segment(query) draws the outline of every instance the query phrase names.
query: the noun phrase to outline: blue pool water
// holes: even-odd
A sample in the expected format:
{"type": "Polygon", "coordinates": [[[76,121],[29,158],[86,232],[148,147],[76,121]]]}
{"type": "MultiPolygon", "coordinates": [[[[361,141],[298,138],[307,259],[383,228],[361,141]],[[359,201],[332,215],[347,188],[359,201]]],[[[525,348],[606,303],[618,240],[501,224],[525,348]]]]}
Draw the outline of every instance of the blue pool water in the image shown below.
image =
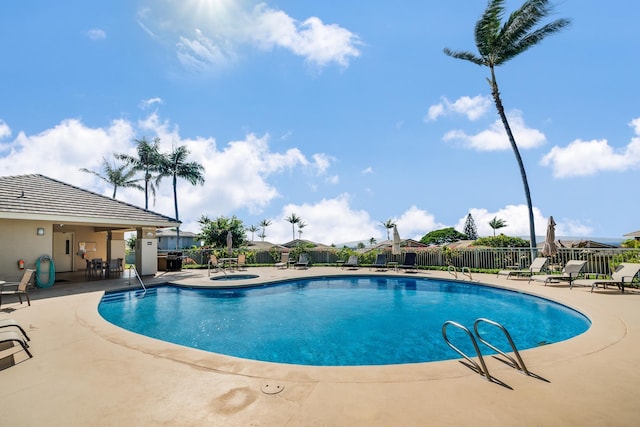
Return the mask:
{"type": "MultiPolygon", "coordinates": [[[[243,289],[196,289],[168,286],[151,288],[143,298],[135,291],[106,294],[99,306],[99,312],[108,321],[131,331],[174,343],[218,353],[256,360],[295,364],[326,366],[403,364],[460,358],[444,342],[441,331],[444,322],[452,319],[473,331],[473,321],[482,316],[505,325],[520,350],[565,340],[584,332],[591,326],[588,318],[565,306],[537,297],[475,284],[416,278],[386,277],[351,277],[313,278],[243,289]]],[[[447,328],[448,337],[458,347],[473,354],[469,339],[454,328],[447,328]]],[[[494,340],[500,348],[509,349],[496,327],[479,330],[485,339],[494,340]]],[[[490,354],[489,349],[485,347],[482,354],[490,354]]]]}

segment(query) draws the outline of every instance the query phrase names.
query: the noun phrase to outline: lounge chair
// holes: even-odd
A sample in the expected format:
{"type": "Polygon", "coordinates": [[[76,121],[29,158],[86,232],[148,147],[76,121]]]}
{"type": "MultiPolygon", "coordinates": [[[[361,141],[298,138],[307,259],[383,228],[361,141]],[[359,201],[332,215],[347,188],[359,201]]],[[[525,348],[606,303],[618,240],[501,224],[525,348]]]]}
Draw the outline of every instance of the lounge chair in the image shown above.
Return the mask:
{"type": "Polygon", "coordinates": [[[571,260],[566,263],[561,274],[539,275],[531,275],[529,281],[533,280],[538,282],[542,282],[546,285],[550,283],[568,282],[570,290],[573,285],[573,281],[577,279],[582,273],[582,271],[587,261],[575,260],[571,260]]]}
{"type": "Polygon", "coordinates": [[[22,278],[20,282],[14,283],[6,283],[0,287],[0,307],[2,304],[2,295],[17,295],[21,304],[23,303],[22,299],[22,295],[25,296],[29,306],[30,306],[30,300],[28,292],[28,288],[34,278],[35,270],[27,269],[24,273],[22,278]],[[17,289],[7,289],[7,288],[15,287],[17,289]]]}
{"type": "Polygon", "coordinates": [[[601,284],[605,290],[608,286],[615,285],[624,293],[625,284],[630,284],[640,271],[640,263],[621,263],[611,275],[611,279],[581,279],[573,281],[573,286],[591,286],[591,292],[601,284]]]}
{"type": "Polygon", "coordinates": [[[377,254],[375,262],[371,265],[370,269],[375,267],[376,271],[386,271],[388,270],[386,254],[382,253],[383,254],[377,254]]]}
{"type": "Polygon", "coordinates": [[[418,271],[417,266],[417,254],[414,252],[407,252],[404,256],[402,264],[397,267],[403,269],[407,272],[412,269],[415,273],[416,272],[418,271]]]}
{"type": "Polygon", "coordinates": [[[497,276],[506,275],[508,280],[512,276],[522,277],[524,276],[528,276],[530,277],[537,273],[541,273],[547,270],[548,258],[544,257],[537,257],[531,264],[529,268],[527,269],[502,270],[497,273],[497,276]]]}
{"type": "Polygon", "coordinates": [[[302,255],[301,253],[298,260],[294,265],[295,268],[308,268],[309,261],[307,256],[308,255],[303,253],[302,255]]]}
{"type": "Polygon", "coordinates": [[[343,269],[346,268],[353,270],[355,270],[359,268],[358,261],[358,257],[355,255],[351,255],[348,260],[348,261],[343,264],[343,269]]]}
{"type": "Polygon", "coordinates": [[[33,357],[28,349],[28,345],[24,338],[19,334],[17,332],[8,330],[0,330],[0,343],[11,342],[16,342],[20,344],[22,348],[27,354],[31,358],[33,357]]]}
{"type": "Polygon", "coordinates": [[[3,328],[17,328],[22,334],[27,341],[31,341],[27,334],[25,330],[13,319],[0,319],[0,331],[6,330],[3,328]]]}
{"type": "Polygon", "coordinates": [[[274,263],[275,268],[279,268],[280,269],[284,268],[288,268],[289,262],[289,254],[290,253],[286,252],[281,254],[281,258],[279,262],[274,263]]]}

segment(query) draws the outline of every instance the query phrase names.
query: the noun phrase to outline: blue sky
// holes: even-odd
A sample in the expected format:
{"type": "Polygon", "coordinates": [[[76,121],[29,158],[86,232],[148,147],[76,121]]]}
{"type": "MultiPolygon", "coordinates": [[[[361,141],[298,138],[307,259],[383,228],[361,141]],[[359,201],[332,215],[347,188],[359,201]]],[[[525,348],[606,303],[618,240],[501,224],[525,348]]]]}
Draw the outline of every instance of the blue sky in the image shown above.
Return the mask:
{"type": "MultiPolygon", "coordinates": [[[[324,2],[228,0],[35,1],[2,3],[0,31],[2,99],[0,103],[0,175],[39,173],[110,196],[112,189],[79,168],[100,171],[103,157],[111,160],[112,152],[134,153],[134,139],[160,137],[163,152],[175,145],[188,145],[192,158],[206,167],[206,185],[195,187],[181,181],[179,204],[183,229],[197,232],[199,216],[237,215],[248,226],[269,219],[266,241],[283,242],[292,239],[291,225],[283,219],[294,212],[307,224],[300,237],[328,244],[387,237],[381,221],[395,220],[402,237],[418,238],[435,229],[452,226],[462,230],[465,217],[471,211],[480,235],[492,235],[488,222],[495,216],[506,221],[505,235],[529,235],[524,193],[517,165],[491,100],[486,69],[443,55],[443,48],[475,51],[473,28],[487,3],[483,1],[455,0],[440,3],[413,1],[324,2]]],[[[636,211],[640,176],[639,3],[619,0],[604,2],[568,0],[557,2],[554,17],[572,19],[572,26],[497,69],[498,84],[527,170],[535,211],[537,235],[543,236],[548,216],[554,215],[557,236],[616,237],[640,229],[636,211]]],[[[168,180],[161,185],[152,210],[173,216],[172,191],[168,180]]],[[[142,192],[120,190],[117,198],[144,207],[142,192]]],[[[522,2],[507,1],[509,12],[522,2]]]]}

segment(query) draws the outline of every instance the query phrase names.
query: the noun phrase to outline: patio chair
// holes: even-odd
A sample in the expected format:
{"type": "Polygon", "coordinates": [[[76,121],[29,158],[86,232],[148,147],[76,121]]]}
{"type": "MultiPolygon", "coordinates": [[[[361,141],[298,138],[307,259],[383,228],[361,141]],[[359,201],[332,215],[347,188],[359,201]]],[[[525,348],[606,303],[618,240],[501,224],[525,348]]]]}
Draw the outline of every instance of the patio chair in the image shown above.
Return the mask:
{"type": "Polygon", "coordinates": [[[281,254],[281,258],[279,262],[274,263],[275,268],[281,269],[284,268],[288,268],[289,264],[289,252],[285,252],[281,254]]]}
{"type": "Polygon", "coordinates": [[[506,275],[508,280],[512,276],[520,277],[527,276],[531,277],[535,274],[545,272],[547,269],[548,258],[544,257],[537,257],[531,264],[528,269],[519,269],[500,270],[497,274],[498,277],[502,275],[506,275]]]}
{"type": "Polygon", "coordinates": [[[304,253],[300,254],[298,261],[294,264],[295,269],[296,268],[308,268],[309,262],[307,254],[304,253]]]}
{"type": "Polygon", "coordinates": [[[25,330],[13,319],[0,319],[0,331],[3,331],[5,327],[6,328],[17,328],[22,334],[27,341],[31,341],[25,330]]]}
{"type": "Polygon", "coordinates": [[[210,254],[209,260],[207,264],[208,276],[209,276],[212,269],[216,272],[224,266],[218,261],[217,256],[212,254],[211,256],[210,254]]]}
{"type": "Polygon", "coordinates": [[[375,268],[377,272],[378,271],[387,271],[388,268],[387,263],[387,259],[386,254],[382,253],[383,254],[377,254],[375,262],[371,265],[370,269],[375,268]]]}
{"type": "Polygon", "coordinates": [[[236,264],[237,270],[246,270],[246,254],[239,254],[237,258],[237,262],[236,264]]]}
{"type": "Polygon", "coordinates": [[[20,344],[22,348],[27,354],[31,358],[33,357],[28,348],[29,347],[27,343],[21,335],[14,331],[6,330],[0,330],[0,343],[12,342],[16,342],[20,344]]]}
{"type": "Polygon", "coordinates": [[[342,269],[347,268],[351,270],[355,270],[359,268],[357,255],[351,255],[347,261],[343,264],[342,269]]]}
{"type": "Polygon", "coordinates": [[[417,273],[418,269],[417,268],[417,254],[414,252],[408,252],[404,254],[404,257],[401,265],[397,267],[403,269],[407,272],[411,270],[417,273]]]}
{"type": "Polygon", "coordinates": [[[640,263],[621,263],[611,275],[610,279],[603,278],[601,279],[581,279],[573,281],[573,286],[591,286],[591,293],[598,286],[602,285],[603,289],[607,289],[607,286],[615,285],[624,294],[624,290],[625,284],[630,284],[640,271],[640,263]]]}
{"type": "Polygon", "coordinates": [[[22,299],[22,295],[25,296],[29,306],[30,306],[30,300],[28,292],[28,287],[33,282],[35,270],[27,269],[24,273],[22,278],[20,282],[14,283],[9,283],[3,284],[0,288],[0,307],[2,304],[2,295],[17,295],[21,304],[23,303],[22,299]],[[7,288],[15,287],[15,289],[7,289],[7,288]]]}
{"type": "Polygon", "coordinates": [[[537,282],[542,282],[546,285],[552,283],[568,282],[570,290],[573,285],[573,281],[577,279],[582,273],[582,271],[587,261],[577,260],[570,260],[565,264],[561,274],[539,275],[534,275],[530,276],[529,281],[533,280],[537,282]]]}

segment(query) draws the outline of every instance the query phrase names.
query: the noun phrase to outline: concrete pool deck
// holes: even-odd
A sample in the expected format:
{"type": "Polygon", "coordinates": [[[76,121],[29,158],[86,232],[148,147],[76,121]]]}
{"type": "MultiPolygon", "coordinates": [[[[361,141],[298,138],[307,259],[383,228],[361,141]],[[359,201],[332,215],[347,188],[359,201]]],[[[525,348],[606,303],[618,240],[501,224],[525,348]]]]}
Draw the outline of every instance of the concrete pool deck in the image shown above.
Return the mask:
{"type": "MultiPolygon", "coordinates": [[[[520,352],[530,371],[547,379],[549,383],[525,376],[490,357],[484,358],[491,373],[512,390],[487,381],[456,361],[372,367],[314,367],[258,362],[215,354],[167,343],[125,331],[101,319],[96,309],[104,291],[128,287],[128,279],[58,283],[51,288],[31,291],[32,305],[18,303],[17,298],[5,297],[0,308],[0,317],[17,319],[31,337],[32,360],[16,348],[0,352],[0,357],[13,350],[16,364],[0,371],[0,425],[22,426],[201,425],[224,426],[413,426],[436,425],[636,425],[640,416],[640,406],[635,399],[640,382],[637,358],[640,353],[640,292],[631,289],[623,294],[613,289],[591,293],[589,288],[574,288],[501,278],[491,275],[473,274],[473,281],[525,291],[561,302],[587,314],[594,323],[589,331],[571,340],[520,352]]],[[[364,267],[354,271],[330,267],[313,267],[307,270],[248,268],[248,273],[260,274],[260,279],[225,283],[233,285],[297,277],[342,274],[374,274],[364,267]]],[[[208,280],[206,271],[185,270],[145,279],[145,283],[172,282],[187,285],[220,285],[219,281],[208,280]]],[[[423,271],[406,276],[451,279],[447,272],[423,271]]]]}

